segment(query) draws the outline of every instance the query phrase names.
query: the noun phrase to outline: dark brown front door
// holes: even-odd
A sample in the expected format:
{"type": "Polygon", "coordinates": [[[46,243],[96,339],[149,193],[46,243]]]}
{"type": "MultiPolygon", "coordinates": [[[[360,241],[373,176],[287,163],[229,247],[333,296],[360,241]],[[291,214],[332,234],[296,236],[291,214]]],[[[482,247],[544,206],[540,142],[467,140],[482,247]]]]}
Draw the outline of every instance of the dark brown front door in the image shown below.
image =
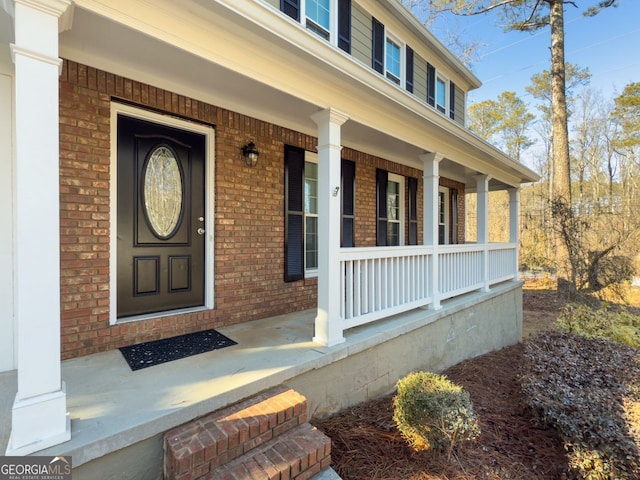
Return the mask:
{"type": "Polygon", "coordinates": [[[204,185],[206,139],[204,135],[129,117],[118,115],[117,190],[117,317],[121,317],[200,306],[204,305],[205,198],[204,185]]]}

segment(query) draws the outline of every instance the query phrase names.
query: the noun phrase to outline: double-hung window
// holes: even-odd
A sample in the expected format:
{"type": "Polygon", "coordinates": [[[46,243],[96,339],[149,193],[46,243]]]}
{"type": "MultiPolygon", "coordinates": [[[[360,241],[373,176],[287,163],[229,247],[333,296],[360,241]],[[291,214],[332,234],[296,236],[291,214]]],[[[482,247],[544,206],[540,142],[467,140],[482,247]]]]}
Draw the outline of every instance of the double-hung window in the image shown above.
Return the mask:
{"type": "MultiPolygon", "coordinates": [[[[379,73],[384,75],[396,84],[401,85],[405,82],[404,76],[410,74],[411,77],[405,87],[411,92],[413,88],[413,64],[409,70],[405,65],[405,45],[397,38],[387,31],[384,25],[375,18],[372,18],[372,67],[379,73]]],[[[410,53],[411,62],[413,62],[413,50],[409,49],[410,53]]]]}
{"type": "Polygon", "coordinates": [[[332,0],[306,0],[305,6],[306,26],[311,30],[327,40],[330,40],[331,20],[331,4],[332,0]]]}
{"type": "Polygon", "coordinates": [[[450,214],[449,195],[449,189],[441,186],[438,193],[438,233],[438,244],[449,244],[449,227],[450,223],[449,218],[450,214]]]}
{"type": "Polygon", "coordinates": [[[386,76],[397,84],[400,84],[401,78],[401,46],[391,38],[387,36],[386,41],[385,62],[386,76]]]}
{"type": "Polygon", "coordinates": [[[280,0],[280,10],[324,39],[348,53],[351,53],[351,0],[280,0]]]}
{"type": "MultiPolygon", "coordinates": [[[[285,282],[294,281],[317,276],[319,248],[318,236],[319,230],[318,203],[318,158],[316,153],[291,146],[285,146],[285,282]]],[[[347,160],[342,160],[341,179],[341,229],[342,233],[341,246],[348,247],[354,246],[355,224],[355,163],[347,160]]]]}
{"type": "Polygon", "coordinates": [[[447,82],[442,76],[438,75],[436,81],[436,107],[441,113],[446,114],[447,110],[447,82]]]}
{"type": "Polygon", "coordinates": [[[317,155],[306,151],[304,167],[304,199],[305,231],[305,263],[304,268],[305,272],[313,272],[317,271],[318,265],[318,174],[317,155]]]}
{"type": "Polygon", "coordinates": [[[397,246],[405,244],[405,235],[406,219],[405,206],[409,205],[409,244],[417,244],[417,214],[415,210],[417,203],[417,179],[409,178],[394,174],[379,168],[376,173],[377,195],[377,246],[397,246]],[[407,193],[405,194],[407,179],[409,186],[407,193]]]}
{"type": "Polygon", "coordinates": [[[427,102],[441,113],[447,115],[451,111],[450,85],[454,85],[450,82],[432,65],[428,63],[427,66],[427,102]]]}

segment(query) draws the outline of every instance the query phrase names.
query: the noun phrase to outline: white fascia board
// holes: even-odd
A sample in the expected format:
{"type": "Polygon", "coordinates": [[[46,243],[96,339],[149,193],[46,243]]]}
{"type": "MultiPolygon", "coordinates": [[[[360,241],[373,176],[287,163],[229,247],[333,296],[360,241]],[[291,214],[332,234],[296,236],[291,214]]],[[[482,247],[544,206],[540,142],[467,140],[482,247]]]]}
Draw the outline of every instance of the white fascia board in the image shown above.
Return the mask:
{"type": "Polygon", "coordinates": [[[387,133],[410,144],[429,151],[440,151],[456,162],[484,171],[496,171],[497,178],[512,170],[522,175],[520,182],[537,180],[537,175],[509,158],[459,125],[436,111],[341,50],[319,39],[310,31],[265,3],[252,0],[195,0],[186,4],[163,0],[156,0],[153,8],[140,0],[76,0],[76,6],[98,14],[211,62],[255,79],[261,83],[290,94],[322,109],[331,107],[346,112],[352,120],[387,133]],[[264,55],[265,47],[270,47],[270,55],[264,55]],[[390,114],[396,121],[389,123],[390,114]]]}

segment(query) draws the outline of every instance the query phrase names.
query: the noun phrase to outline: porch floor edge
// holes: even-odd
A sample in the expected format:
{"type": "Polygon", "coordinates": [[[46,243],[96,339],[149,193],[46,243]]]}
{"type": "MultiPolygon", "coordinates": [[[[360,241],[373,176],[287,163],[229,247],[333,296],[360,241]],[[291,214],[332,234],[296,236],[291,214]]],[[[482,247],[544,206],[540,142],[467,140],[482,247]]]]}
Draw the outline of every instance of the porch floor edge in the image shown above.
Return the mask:
{"type": "MultiPolygon", "coordinates": [[[[315,310],[298,312],[217,329],[223,334],[236,341],[236,345],[133,372],[118,350],[62,361],[62,377],[67,386],[67,408],[71,416],[71,441],[35,453],[35,455],[71,455],[75,467],[155,436],[172,428],[294,378],[306,372],[317,369],[368,349],[477,304],[521,287],[522,281],[509,281],[492,287],[490,292],[474,292],[443,302],[440,310],[416,309],[346,331],[344,343],[328,348],[312,342],[315,310]]],[[[0,373],[0,453],[5,451],[10,431],[11,410],[17,389],[17,376],[15,371],[0,373]]]]}

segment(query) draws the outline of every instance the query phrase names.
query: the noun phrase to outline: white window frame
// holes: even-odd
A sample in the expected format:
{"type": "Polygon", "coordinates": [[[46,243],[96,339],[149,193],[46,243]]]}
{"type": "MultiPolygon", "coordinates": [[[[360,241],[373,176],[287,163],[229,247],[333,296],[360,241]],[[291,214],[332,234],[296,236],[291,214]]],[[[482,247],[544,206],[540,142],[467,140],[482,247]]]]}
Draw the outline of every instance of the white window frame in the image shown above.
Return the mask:
{"type": "Polygon", "coordinates": [[[312,20],[308,18],[306,12],[307,8],[307,0],[301,0],[300,5],[300,16],[302,25],[307,29],[322,38],[326,40],[332,45],[337,46],[338,44],[338,0],[330,0],[329,10],[330,8],[330,22],[328,34],[328,39],[315,30],[319,28],[323,30],[325,28],[317,24],[312,20]]]}
{"type": "Polygon", "coordinates": [[[436,69],[435,90],[435,109],[446,116],[450,115],[449,114],[450,82],[448,78],[444,76],[441,72],[436,69]],[[438,103],[438,81],[441,81],[444,85],[444,90],[445,96],[444,101],[443,110],[440,109],[441,105],[438,103]]]}
{"type": "MultiPolygon", "coordinates": [[[[304,259],[304,274],[305,278],[314,278],[318,276],[318,271],[317,267],[309,269],[307,267],[307,217],[313,217],[318,218],[318,213],[314,214],[308,215],[305,206],[304,213],[303,225],[304,259]]],[[[316,152],[305,151],[305,163],[309,162],[310,163],[318,164],[318,156],[316,152]]],[[[303,201],[304,201],[306,205],[306,192],[307,191],[303,192],[304,197],[303,201]]],[[[304,182],[306,183],[306,168],[304,182]]],[[[318,260],[319,263],[319,257],[318,260]]]]}
{"type": "MultiPolygon", "coordinates": [[[[448,187],[439,186],[438,191],[438,227],[444,226],[444,245],[449,244],[450,210],[450,192],[448,187]]],[[[439,233],[438,235],[438,241],[439,239],[439,233]]]]}
{"type": "Polygon", "coordinates": [[[110,119],[111,131],[110,144],[111,148],[110,169],[110,191],[109,206],[110,216],[109,273],[110,277],[109,284],[110,291],[109,304],[109,324],[113,325],[180,314],[210,310],[214,308],[214,269],[215,265],[214,254],[214,224],[215,207],[214,203],[215,195],[214,189],[215,183],[215,131],[212,127],[115,102],[111,102],[111,114],[110,119]],[[206,139],[205,152],[205,230],[207,234],[205,240],[205,284],[204,305],[202,306],[152,313],[121,318],[117,318],[117,162],[117,130],[117,118],[119,114],[204,135],[206,139]]]}
{"type": "MultiPolygon", "coordinates": [[[[399,211],[398,210],[399,219],[397,222],[393,222],[399,224],[399,241],[398,245],[401,246],[405,245],[405,236],[406,218],[405,205],[406,201],[405,182],[405,177],[398,174],[388,173],[387,183],[393,182],[398,184],[398,189],[399,211]]],[[[387,223],[392,223],[391,219],[388,216],[387,223]]],[[[388,208],[388,193],[387,195],[387,210],[388,208]]]]}
{"type": "Polygon", "coordinates": [[[384,53],[384,74],[386,78],[402,88],[406,87],[405,83],[406,71],[405,65],[406,59],[405,48],[405,44],[385,26],[384,53]],[[388,70],[387,53],[387,45],[389,41],[398,47],[400,56],[399,63],[399,71],[398,82],[395,81],[395,75],[388,70]]]}

